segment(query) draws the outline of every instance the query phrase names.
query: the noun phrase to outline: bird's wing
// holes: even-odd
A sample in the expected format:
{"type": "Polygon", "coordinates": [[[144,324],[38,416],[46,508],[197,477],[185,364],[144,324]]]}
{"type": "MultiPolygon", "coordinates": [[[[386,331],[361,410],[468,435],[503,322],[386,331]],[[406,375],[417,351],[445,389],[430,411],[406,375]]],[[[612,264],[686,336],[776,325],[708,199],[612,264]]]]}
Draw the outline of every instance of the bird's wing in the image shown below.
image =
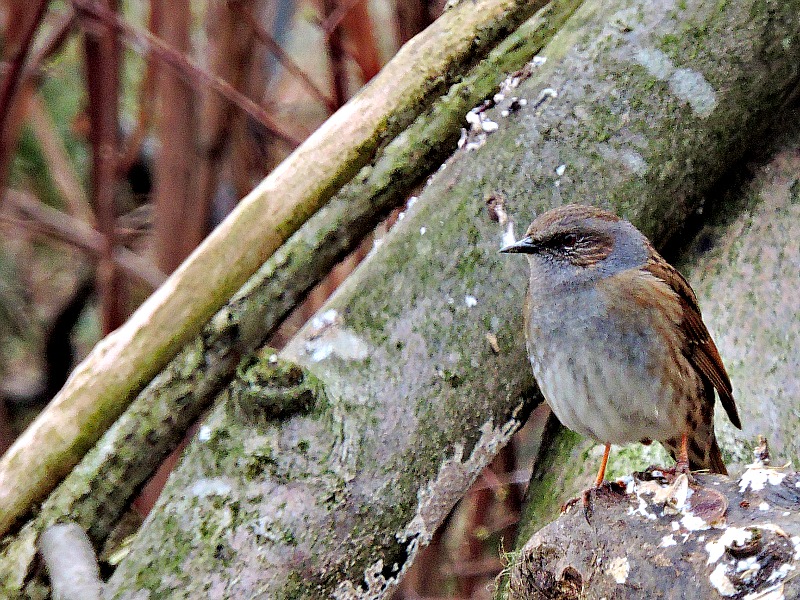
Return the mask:
{"type": "Polygon", "coordinates": [[[690,362],[708,379],[717,390],[722,404],[730,420],[737,428],[741,429],[741,423],[733,396],[731,383],[718,351],[702,319],[695,294],[686,280],[677,270],[660,257],[651,260],[642,268],[662,281],[683,300],[683,317],[680,326],[684,333],[687,341],[685,353],[690,362]]]}

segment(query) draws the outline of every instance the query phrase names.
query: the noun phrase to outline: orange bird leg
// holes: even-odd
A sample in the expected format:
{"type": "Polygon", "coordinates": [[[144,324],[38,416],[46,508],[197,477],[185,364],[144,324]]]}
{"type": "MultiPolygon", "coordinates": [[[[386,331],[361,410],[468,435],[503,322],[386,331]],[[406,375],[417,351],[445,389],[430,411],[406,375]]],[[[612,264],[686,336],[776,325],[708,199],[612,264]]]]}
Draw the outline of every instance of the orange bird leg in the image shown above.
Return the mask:
{"type": "Polygon", "coordinates": [[[601,487],[605,479],[605,475],[607,464],[609,459],[611,444],[607,443],[605,447],[599,470],[596,478],[594,487],[597,488],[601,487]]]}
{"type": "Polygon", "coordinates": [[[583,510],[586,521],[591,525],[591,519],[593,511],[593,497],[602,492],[620,493],[616,484],[609,484],[605,482],[605,473],[610,454],[611,444],[605,444],[605,447],[599,470],[594,484],[591,488],[584,490],[581,496],[571,499],[562,506],[561,511],[563,513],[567,511],[580,499],[582,498],[583,510]]]}
{"type": "Polygon", "coordinates": [[[583,492],[582,496],[584,515],[587,522],[591,525],[591,517],[593,512],[592,501],[592,495],[597,493],[604,486],[605,474],[606,469],[610,453],[611,443],[606,443],[599,470],[593,488],[588,489],[583,492]]]}
{"type": "Polygon", "coordinates": [[[689,438],[688,433],[682,433],[680,449],[676,463],[675,469],[676,473],[682,473],[689,474],[690,472],[688,452],[688,448],[689,438]]]}

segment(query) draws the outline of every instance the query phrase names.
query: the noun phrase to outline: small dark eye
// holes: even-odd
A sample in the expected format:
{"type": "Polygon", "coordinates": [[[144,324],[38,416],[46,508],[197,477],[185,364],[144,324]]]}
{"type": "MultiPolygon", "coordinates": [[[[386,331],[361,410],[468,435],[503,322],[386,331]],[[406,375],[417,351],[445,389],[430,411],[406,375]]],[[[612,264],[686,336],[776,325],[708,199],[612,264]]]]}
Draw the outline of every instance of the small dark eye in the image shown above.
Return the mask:
{"type": "Polygon", "coordinates": [[[569,233],[564,235],[563,239],[563,243],[564,247],[574,247],[577,243],[578,239],[576,234],[572,233],[569,233]]]}

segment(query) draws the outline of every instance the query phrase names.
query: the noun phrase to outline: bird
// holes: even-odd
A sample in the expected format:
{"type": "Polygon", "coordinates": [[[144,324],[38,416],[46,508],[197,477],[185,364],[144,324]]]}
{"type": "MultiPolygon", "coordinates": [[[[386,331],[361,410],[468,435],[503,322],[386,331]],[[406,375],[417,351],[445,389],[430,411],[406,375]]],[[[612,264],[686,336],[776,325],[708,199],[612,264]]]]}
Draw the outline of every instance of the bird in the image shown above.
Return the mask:
{"type": "Polygon", "coordinates": [[[521,239],[499,250],[503,253],[523,253],[529,261],[530,279],[523,311],[527,352],[537,384],[551,410],[563,425],[606,446],[593,487],[584,492],[584,511],[589,521],[591,492],[602,489],[612,444],[661,442],[676,461],[674,474],[702,470],[728,475],[713,428],[715,392],[733,426],[742,429],[730,380],[717,348],[703,320],[694,291],[684,277],[657,252],[650,241],[634,225],[612,213],[594,206],[571,204],[549,210],[536,218],[521,239]]]}

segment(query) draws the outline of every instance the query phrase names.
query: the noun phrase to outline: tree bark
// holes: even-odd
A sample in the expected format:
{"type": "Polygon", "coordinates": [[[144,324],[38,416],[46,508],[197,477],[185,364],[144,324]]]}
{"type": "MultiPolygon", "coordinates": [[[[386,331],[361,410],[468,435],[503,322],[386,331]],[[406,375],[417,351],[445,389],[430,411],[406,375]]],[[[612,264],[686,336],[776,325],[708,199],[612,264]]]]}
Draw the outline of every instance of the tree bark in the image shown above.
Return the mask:
{"type": "Polygon", "coordinates": [[[405,46],[375,80],[322,126],[238,205],[236,210],[203,242],[202,246],[112,335],[106,337],[76,369],[57,397],[0,460],[0,532],[4,532],[53,489],[119,415],[135,396],[204,325],[262,263],[373,156],[380,146],[393,138],[454,81],[450,78],[484,57],[497,41],[531,15],[537,4],[521,0],[481,0],[476,4],[456,6],[441,20],[405,46]]]}
{"type": "Polygon", "coordinates": [[[687,487],[685,475],[670,485],[659,481],[628,478],[628,492],[598,494],[591,519],[588,523],[579,504],[530,538],[518,554],[511,555],[509,600],[573,600],[602,597],[620,599],[661,598],[666,599],[740,597],[757,598],[796,598],[800,593],[800,580],[790,574],[798,567],[797,551],[800,546],[800,497],[797,472],[753,463],[738,480],[718,475],[696,475],[696,483],[687,487]]]}
{"type": "Polygon", "coordinates": [[[286,598],[290,597],[385,598],[414,556],[497,448],[507,440],[537,398],[524,350],[520,309],[526,283],[525,265],[496,254],[507,228],[496,223],[499,200],[513,223],[523,224],[555,202],[593,201],[629,217],[660,246],[679,237],[685,219],[702,206],[703,195],[763,130],[797,86],[800,47],[799,4],[715,3],[696,0],[680,5],[623,2],[585,3],[567,23],[523,81],[469,118],[476,126],[465,138],[464,148],[434,178],[401,223],[281,355],[304,368],[293,381],[318,380],[325,391],[300,411],[269,419],[258,414],[264,399],[292,397],[296,383],[283,390],[272,377],[269,354],[241,369],[236,381],[261,382],[263,389],[243,401],[234,390],[253,387],[234,382],[201,431],[111,582],[111,596],[130,599],[146,590],[152,595],[286,598]],[[498,340],[499,354],[487,340],[489,332],[498,340]]]}

